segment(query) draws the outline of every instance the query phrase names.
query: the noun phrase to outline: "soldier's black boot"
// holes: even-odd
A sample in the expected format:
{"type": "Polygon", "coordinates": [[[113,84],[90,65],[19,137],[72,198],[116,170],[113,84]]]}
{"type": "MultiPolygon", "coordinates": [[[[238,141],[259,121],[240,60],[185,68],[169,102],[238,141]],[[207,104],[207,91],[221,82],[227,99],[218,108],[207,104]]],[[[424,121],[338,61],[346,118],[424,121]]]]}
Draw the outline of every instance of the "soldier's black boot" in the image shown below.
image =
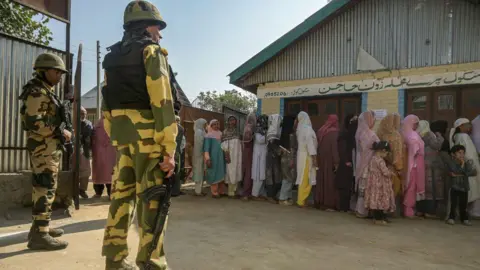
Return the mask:
{"type": "Polygon", "coordinates": [[[108,258],[106,260],[106,270],[135,270],[137,269],[135,265],[134,264],[129,262],[125,259],[124,259],[120,261],[114,261],[108,258]]]}
{"type": "MultiPolygon", "coordinates": [[[[62,236],[64,234],[64,230],[59,228],[49,228],[49,235],[54,238],[56,238],[62,236]]],[[[31,237],[34,230],[32,226],[28,235],[28,239],[29,241],[31,237]]]]}
{"type": "Polygon", "coordinates": [[[36,250],[56,250],[65,249],[68,245],[67,241],[63,241],[56,239],[49,235],[49,233],[36,231],[32,231],[30,235],[30,238],[27,246],[29,249],[36,250]]]}

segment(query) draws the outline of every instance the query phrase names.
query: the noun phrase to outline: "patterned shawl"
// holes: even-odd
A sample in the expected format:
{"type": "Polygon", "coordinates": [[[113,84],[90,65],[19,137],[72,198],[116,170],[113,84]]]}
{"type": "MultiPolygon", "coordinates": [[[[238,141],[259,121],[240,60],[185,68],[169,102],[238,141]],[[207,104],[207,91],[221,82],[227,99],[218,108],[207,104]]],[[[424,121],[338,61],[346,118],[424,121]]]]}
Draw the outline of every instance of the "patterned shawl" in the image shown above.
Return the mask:
{"type": "Polygon", "coordinates": [[[237,121],[235,126],[234,127],[230,127],[229,121],[231,118],[237,119],[235,116],[229,116],[227,122],[227,127],[224,131],[221,139],[222,143],[224,141],[235,139],[239,139],[240,137],[240,135],[238,129],[237,130],[238,121],[237,121]]]}
{"type": "Polygon", "coordinates": [[[266,133],[268,129],[268,116],[264,114],[262,115],[261,115],[257,118],[256,127],[255,133],[258,133],[262,135],[266,135],[266,133]]]}

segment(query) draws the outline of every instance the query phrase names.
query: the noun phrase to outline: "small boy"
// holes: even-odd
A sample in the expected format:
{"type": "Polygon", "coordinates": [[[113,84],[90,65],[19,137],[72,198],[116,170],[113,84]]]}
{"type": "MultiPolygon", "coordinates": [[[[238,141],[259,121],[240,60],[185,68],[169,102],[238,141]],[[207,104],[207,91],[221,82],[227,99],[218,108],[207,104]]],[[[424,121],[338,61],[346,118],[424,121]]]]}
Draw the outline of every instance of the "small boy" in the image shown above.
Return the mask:
{"type": "Polygon", "coordinates": [[[477,173],[472,160],[465,160],[465,147],[461,145],[456,145],[451,148],[451,159],[446,160],[446,168],[447,172],[450,177],[450,188],[449,192],[450,202],[450,206],[447,224],[451,225],[455,224],[456,213],[457,205],[460,215],[460,219],[463,224],[467,226],[471,226],[467,211],[469,185],[469,176],[476,176],[477,173]]]}

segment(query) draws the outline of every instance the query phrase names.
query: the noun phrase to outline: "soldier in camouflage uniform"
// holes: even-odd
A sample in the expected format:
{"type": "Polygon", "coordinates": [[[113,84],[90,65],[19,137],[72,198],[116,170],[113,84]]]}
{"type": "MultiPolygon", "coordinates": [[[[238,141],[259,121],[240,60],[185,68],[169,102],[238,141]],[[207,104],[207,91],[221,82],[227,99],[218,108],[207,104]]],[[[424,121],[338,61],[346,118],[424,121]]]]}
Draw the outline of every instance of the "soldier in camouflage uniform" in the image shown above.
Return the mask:
{"type": "Polygon", "coordinates": [[[54,88],[61,80],[62,75],[67,71],[61,58],[53,54],[46,53],[38,56],[34,64],[35,76],[23,87],[23,91],[19,98],[23,103],[21,110],[22,127],[27,133],[27,148],[29,152],[32,166],[33,204],[32,212],[33,222],[28,238],[28,248],[32,249],[55,250],[67,248],[68,243],[54,238],[63,235],[63,230],[49,227],[52,211],[51,207],[54,200],[60,161],[63,147],[61,142],[71,140],[71,134],[65,127],[61,114],[63,105],[54,92],[54,88]]]}
{"type": "MultiPolygon", "coordinates": [[[[111,202],[105,230],[102,255],[106,257],[106,269],[136,269],[125,259],[128,255],[127,236],[133,213],[137,205],[140,242],[135,263],[142,269],[147,262],[148,249],[152,244],[153,234],[151,233],[161,200],[145,202],[139,198],[145,190],[153,186],[164,184],[164,179],[172,176],[175,165],[174,159],[176,144],[177,126],[175,122],[174,107],[166,60],[158,43],[160,39],[160,31],[167,26],[156,7],[149,2],[140,0],[129,3],[124,13],[124,35],[122,40],[109,48],[110,52],[106,55],[103,63],[106,84],[102,90],[104,122],[105,129],[117,151],[117,162],[112,184],[111,202]]],[[[153,269],[167,269],[163,243],[165,226],[156,249],[152,255],[153,269]]]]}

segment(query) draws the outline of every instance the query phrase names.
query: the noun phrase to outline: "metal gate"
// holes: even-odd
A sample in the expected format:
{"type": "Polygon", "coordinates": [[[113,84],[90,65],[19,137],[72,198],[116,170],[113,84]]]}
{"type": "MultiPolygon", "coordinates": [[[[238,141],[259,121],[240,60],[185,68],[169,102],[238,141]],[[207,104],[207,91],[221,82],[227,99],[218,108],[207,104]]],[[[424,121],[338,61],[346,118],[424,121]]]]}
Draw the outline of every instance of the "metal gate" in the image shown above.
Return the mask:
{"type": "MultiPolygon", "coordinates": [[[[26,140],[25,135],[22,129],[19,112],[21,104],[18,97],[21,93],[23,85],[32,77],[34,60],[39,54],[47,52],[54,53],[60,56],[66,62],[66,53],[49,47],[43,46],[0,33],[0,173],[12,173],[30,169],[30,164],[26,147],[26,140]]],[[[63,89],[65,84],[63,80],[55,89],[56,94],[63,100],[63,89]]]]}

